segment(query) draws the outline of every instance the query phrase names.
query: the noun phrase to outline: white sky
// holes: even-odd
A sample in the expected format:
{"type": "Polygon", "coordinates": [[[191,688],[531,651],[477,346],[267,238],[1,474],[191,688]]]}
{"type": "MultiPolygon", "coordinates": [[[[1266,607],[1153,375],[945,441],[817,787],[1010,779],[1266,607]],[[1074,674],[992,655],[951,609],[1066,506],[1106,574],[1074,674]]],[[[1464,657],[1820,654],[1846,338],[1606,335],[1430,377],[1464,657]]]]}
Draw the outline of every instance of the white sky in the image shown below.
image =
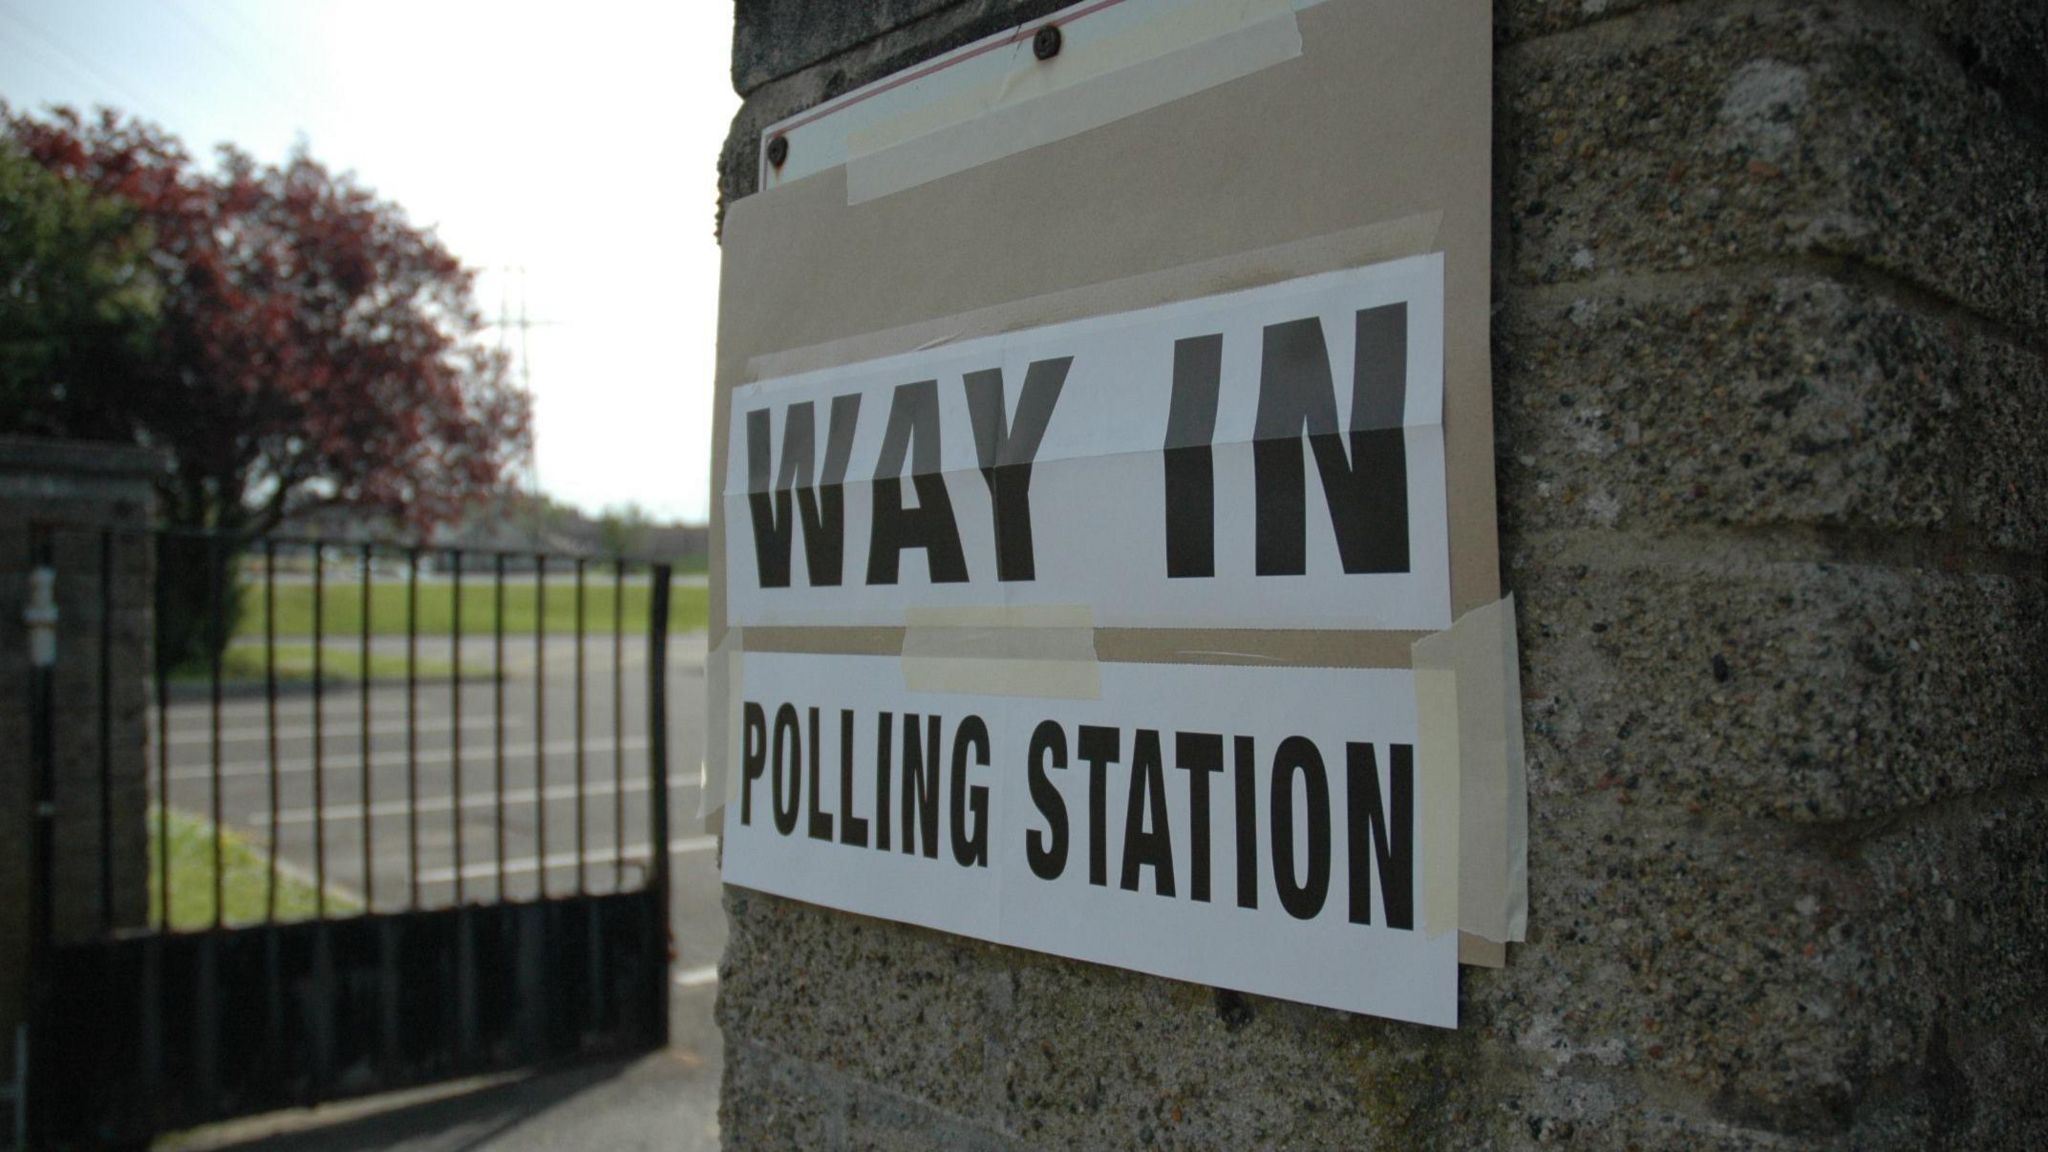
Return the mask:
{"type": "Polygon", "coordinates": [[[462,0],[0,0],[0,96],[17,109],[108,105],[159,123],[209,163],[214,144],[229,141],[267,162],[280,161],[301,134],[317,159],[405,207],[414,225],[430,225],[464,262],[481,272],[477,301],[495,319],[503,302],[518,314],[521,266],[530,328],[528,342],[541,488],[588,511],[633,501],[664,517],[706,517],[718,253],[713,239],[717,156],[738,100],[730,88],[731,5],[721,0],[612,0],[579,4],[462,0]]]}

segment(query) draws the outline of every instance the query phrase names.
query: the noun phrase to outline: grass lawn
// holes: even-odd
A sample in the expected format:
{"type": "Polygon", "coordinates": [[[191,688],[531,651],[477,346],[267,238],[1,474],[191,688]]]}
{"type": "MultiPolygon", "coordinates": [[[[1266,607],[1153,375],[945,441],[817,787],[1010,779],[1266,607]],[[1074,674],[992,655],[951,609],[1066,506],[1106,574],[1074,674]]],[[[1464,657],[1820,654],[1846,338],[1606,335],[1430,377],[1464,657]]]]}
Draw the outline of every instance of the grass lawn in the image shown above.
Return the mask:
{"type": "MultiPolygon", "coordinates": [[[[574,633],[576,622],[576,598],[570,577],[550,575],[543,604],[529,574],[508,577],[504,591],[504,627],[509,634],[533,634],[538,620],[548,633],[574,633]]],[[[648,627],[651,588],[644,584],[626,584],[620,606],[611,581],[593,573],[586,584],[584,610],[585,633],[608,634],[614,627],[614,612],[623,609],[623,626],[628,636],[644,635],[648,627]]],[[[362,623],[362,587],[360,582],[327,582],[323,592],[323,633],[336,638],[359,635],[362,623]]],[[[408,629],[408,589],[405,581],[371,581],[370,613],[373,636],[404,635],[408,629]]],[[[281,636],[313,635],[313,585],[295,582],[276,585],[276,631],[281,636]]],[[[462,624],[465,635],[489,634],[496,625],[496,597],[488,573],[479,578],[465,577],[461,599],[462,624]]],[[[436,580],[419,586],[418,625],[421,635],[448,636],[453,625],[455,600],[453,585],[436,580]]],[[[676,585],[671,587],[670,632],[700,631],[708,620],[708,591],[705,587],[676,585]]],[[[265,591],[255,582],[245,592],[235,635],[242,637],[262,637],[265,625],[265,591]]]]}
{"type": "MultiPolygon", "coordinates": [[[[204,929],[214,923],[214,826],[207,820],[172,809],[168,817],[171,929],[180,930],[204,929]]],[[[267,854],[235,833],[223,831],[221,845],[224,918],[229,925],[254,922],[265,919],[271,873],[267,854]]],[[[276,917],[281,920],[310,919],[317,912],[314,885],[282,870],[276,874],[276,917]]],[[[160,923],[163,862],[159,848],[160,810],[153,806],[148,813],[151,924],[160,923]]],[[[330,914],[354,911],[357,903],[329,888],[326,908],[330,914]]]]}
{"type": "MultiPolygon", "coordinates": [[[[265,657],[260,647],[228,647],[222,658],[223,682],[263,682],[266,676],[265,657]]],[[[279,684],[311,683],[313,676],[313,645],[280,643],[276,647],[276,673],[279,684]]],[[[360,650],[328,643],[322,663],[322,676],[325,683],[359,682],[366,677],[360,650]]],[[[404,681],[407,665],[402,654],[374,652],[369,657],[368,678],[378,682],[404,681]]],[[[455,668],[448,660],[420,659],[416,674],[421,681],[450,679],[455,668]]],[[[202,663],[187,663],[173,670],[171,680],[175,683],[207,683],[210,670],[202,663]]],[[[461,669],[465,680],[488,679],[491,669],[469,665],[461,669]]]]}

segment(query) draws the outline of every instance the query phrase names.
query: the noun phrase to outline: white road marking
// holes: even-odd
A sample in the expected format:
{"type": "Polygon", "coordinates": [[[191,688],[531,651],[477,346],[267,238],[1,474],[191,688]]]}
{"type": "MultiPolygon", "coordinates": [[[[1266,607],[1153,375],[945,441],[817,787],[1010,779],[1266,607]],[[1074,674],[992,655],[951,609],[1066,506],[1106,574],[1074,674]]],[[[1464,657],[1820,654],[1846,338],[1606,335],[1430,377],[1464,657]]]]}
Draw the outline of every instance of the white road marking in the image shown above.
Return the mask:
{"type": "MultiPolygon", "coordinates": [[[[550,855],[544,858],[534,857],[513,858],[505,861],[501,871],[508,875],[526,875],[545,869],[572,868],[579,862],[574,851],[550,855]]],[[[669,850],[672,855],[706,851],[716,847],[718,837],[707,835],[670,839],[669,850]]],[[[496,860],[464,865],[459,878],[466,880],[494,878],[502,868],[496,860]]],[[[453,883],[457,878],[457,871],[454,867],[421,871],[418,881],[423,884],[453,883]]],[[[584,865],[612,865],[616,859],[616,850],[592,850],[582,855],[584,865]]],[[[647,849],[644,845],[627,845],[625,852],[629,862],[640,863],[646,859],[647,849]]]]}
{"type": "MultiPolygon", "coordinates": [[[[505,755],[508,760],[533,758],[537,750],[553,755],[558,753],[573,754],[578,746],[574,739],[538,743],[506,744],[505,755]]],[[[220,774],[223,779],[267,776],[271,770],[267,759],[251,760],[224,760],[220,774]]],[[[644,738],[630,738],[626,740],[594,739],[583,744],[586,752],[644,751],[648,745],[644,738]]],[[[337,751],[324,756],[324,769],[330,773],[361,767],[361,750],[337,751]]],[[[462,763],[494,763],[497,753],[491,741],[465,744],[462,763]]],[[[210,765],[173,768],[169,775],[172,781],[207,781],[213,777],[210,765]]],[[[399,767],[408,763],[404,750],[373,751],[371,755],[372,767],[399,767]]],[[[435,749],[418,753],[417,763],[422,766],[451,764],[454,758],[452,749],[435,749]]],[[[281,774],[311,773],[311,756],[280,759],[276,770],[281,774]]]]}
{"type": "MultiPolygon", "coordinates": [[[[270,734],[264,724],[222,728],[221,739],[224,744],[266,740],[270,734]]],[[[168,745],[210,747],[212,736],[207,728],[175,728],[169,734],[168,745]]],[[[330,717],[325,719],[324,726],[330,739],[360,736],[360,719],[352,715],[345,719],[330,717]]],[[[310,724],[281,724],[275,733],[280,741],[308,739],[315,733],[310,724]]],[[[422,719],[413,729],[421,733],[443,733],[452,731],[455,727],[449,719],[422,719]]],[[[372,723],[372,736],[403,734],[409,726],[401,719],[372,723]]],[[[464,717],[461,727],[465,730],[492,728],[495,718],[484,715],[464,717]]],[[[506,722],[508,727],[525,725],[525,716],[507,715],[506,722]]]]}
{"type": "MultiPolygon", "coordinates": [[[[326,805],[323,818],[329,822],[361,820],[364,808],[359,803],[326,805]]],[[[372,817],[403,816],[413,809],[406,801],[399,799],[372,803],[370,810],[372,817]]],[[[280,809],[277,820],[280,825],[311,824],[317,811],[310,807],[280,809]]],[[[420,798],[416,809],[424,815],[438,815],[452,809],[453,795],[420,798]]],[[[463,810],[496,808],[497,799],[492,791],[485,789],[463,795],[463,810]]],[[[609,796],[621,791],[614,780],[591,780],[583,790],[586,797],[609,796]]],[[[549,786],[545,792],[547,801],[573,800],[577,794],[576,785],[571,783],[549,786]]],[[[505,792],[505,804],[530,805],[537,801],[536,789],[527,788],[505,792]]],[[[246,814],[245,824],[251,827],[267,826],[270,817],[267,809],[253,809],[246,814]]],[[[627,779],[623,792],[645,792],[649,782],[643,777],[627,779]]],[[[671,783],[671,789],[690,786],[690,782],[671,783]]]]}

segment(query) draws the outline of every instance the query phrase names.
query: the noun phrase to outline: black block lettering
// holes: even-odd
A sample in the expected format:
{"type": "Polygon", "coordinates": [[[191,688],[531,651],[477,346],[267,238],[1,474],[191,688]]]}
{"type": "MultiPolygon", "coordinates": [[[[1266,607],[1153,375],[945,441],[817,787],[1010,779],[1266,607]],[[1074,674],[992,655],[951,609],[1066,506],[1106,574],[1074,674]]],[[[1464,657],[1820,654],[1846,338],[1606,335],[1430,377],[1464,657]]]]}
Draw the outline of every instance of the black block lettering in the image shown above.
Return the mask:
{"type": "Polygon", "coordinates": [[[1127,891],[1139,891],[1139,868],[1150,865],[1154,870],[1156,895],[1174,897],[1176,890],[1170,826],[1168,822],[1162,754],[1157,730],[1138,729],[1134,735],[1124,837],[1120,886],[1127,891]]]}
{"type": "Polygon", "coordinates": [[[1046,830],[1030,829],[1026,837],[1027,860],[1034,874],[1044,880],[1054,880],[1063,874],[1068,855],[1068,818],[1063,796],[1046,775],[1046,768],[1065,769],[1068,763],[1066,738],[1062,727],[1056,721],[1046,720],[1038,724],[1031,737],[1027,760],[1029,788],[1035,806],[1048,825],[1046,830]]]}
{"type": "Polygon", "coordinates": [[[1321,911],[1327,896],[1331,872],[1331,812],[1326,769],[1317,746],[1305,736],[1289,736],[1280,743],[1275,754],[1271,786],[1271,845],[1276,883],[1283,908],[1296,919],[1312,919],[1321,911]],[[1293,778],[1299,773],[1306,790],[1308,847],[1305,880],[1298,876],[1295,855],[1293,778]]]}
{"type": "Polygon", "coordinates": [[[747,412],[748,490],[759,583],[764,589],[790,586],[793,529],[792,490],[801,515],[809,582],[815,586],[839,586],[843,573],[844,517],[844,481],[856,428],[860,396],[853,394],[833,398],[822,482],[814,486],[815,416],[811,401],[791,405],[786,414],[782,457],[774,485],[769,484],[772,461],[771,412],[765,408],[747,412]]]}
{"type": "Polygon", "coordinates": [[[953,857],[958,865],[987,867],[988,858],[988,787],[984,785],[969,786],[967,782],[970,749],[974,766],[987,767],[989,763],[990,739],[985,720],[971,713],[962,719],[956,729],[951,768],[950,826],[953,857]]]}
{"type": "Polygon", "coordinates": [[[1175,751],[1177,768],[1188,772],[1190,785],[1191,899],[1207,903],[1211,898],[1211,823],[1210,776],[1223,770],[1223,739],[1220,734],[1176,732],[1175,751]]]}
{"type": "Polygon", "coordinates": [[[773,726],[771,784],[775,826],[785,836],[795,832],[800,808],[803,755],[799,717],[794,705],[785,703],[778,709],[773,726]]]}
{"type": "Polygon", "coordinates": [[[872,523],[867,579],[869,585],[897,584],[902,551],[914,548],[925,550],[931,583],[966,582],[968,575],[956,522],[941,467],[941,427],[936,380],[925,380],[896,387],[874,478],[872,523]],[[908,509],[903,506],[901,474],[908,457],[918,506],[908,509]]]}
{"type": "Polygon", "coordinates": [[[1381,895],[1389,928],[1410,930],[1414,927],[1413,745],[1391,744],[1388,795],[1392,811],[1383,806],[1374,745],[1367,743],[1347,743],[1347,792],[1349,852],[1349,920],[1358,924],[1371,924],[1371,869],[1375,858],[1379,866],[1381,895]]]}
{"type": "Polygon", "coordinates": [[[1089,883],[1098,886],[1107,886],[1106,833],[1106,768],[1120,759],[1120,730],[1113,727],[1082,725],[1078,729],[1077,749],[1080,758],[1089,763],[1089,883]]]}
{"type": "Polygon", "coordinates": [[[890,796],[892,775],[891,768],[892,760],[891,755],[894,714],[885,711],[879,714],[877,738],[876,772],[875,847],[886,852],[891,846],[890,796]]]}
{"type": "Polygon", "coordinates": [[[840,843],[864,848],[868,842],[868,819],[855,815],[854,763],[855,713],[844,708],[841,712],[841,732],[840,799],[842,810],[840,817],[840,843]]]}
{"type": "Polygon", "coordinates": [[[937,859],[939,846],[941,737],[941,718],[935,715],[928,717],[926,731],[920,734],[917,714],[906,714],[904,718],[902,757],[903,786],[901,818],[903,832],[902,853],[913,854],[919,851],[919,833],[922,832],[922,851],[925,856],[937,859]]]}
{"type": "Polygon", "coordinates": [[[1033,463],[1072,362],[1071,356],[1030,363],[1022,386],[1014,426],[1007,421],[1001,369],[966,372],[964,379],[980,469],[991,495],[999,581],[1029,581],[1036,577],[1029,495],[1033,463]]]}
{"type": "Polygon", "coordinates": [[[767,762],[767,724],[764,709],[757,703],[749,701],[743,704],[743,778],[741,812],[742,825],[751,825],[751,803],[753,783],[765,773],[767,762]]]}
{"type": "Polygon", "coordinates": [[[1258,866],[1255,747],[1253,737],[1237,735],[1234,739],[1234,771],[1237,891],[1239,907],[1250,909],[1258,907],[1258,866]]]}
{"type": "Polygon", "coordinates": [[[829,842],[833,837],[833,814],[821,809],[820,774],[822,760],[820,738],[819,709],[813,707],[808,710],[809,728],[809,781],[807,833],[811,838],[829,842]]]}
{"type": "Polygon", "coordinates": [[[1404,409],[1406,388],[1406,303],[1358,311],[1348,455],[1337,422],[1334,387],[1320,320],[1311,318],[1271,325],[1265,329],[1254,450],[1256,520],[1255,566],[1259,575],[1297,575],[1306,569],[1306,504],[1301,437],[1306,429],[1328,505],[1342,565],[1346,573],[1406,572],[1409,565],[1404,409]]]}
{"type": "Polygon", "coordinates": [[[1172,388],[1164,453],[1166,555],[1169,578],[1209,577],[1214,575],[1215,506],[1212,444],[1220,389],[1222,335],[1213,334],[1177,340],[1174,347],[1172,388]]]}

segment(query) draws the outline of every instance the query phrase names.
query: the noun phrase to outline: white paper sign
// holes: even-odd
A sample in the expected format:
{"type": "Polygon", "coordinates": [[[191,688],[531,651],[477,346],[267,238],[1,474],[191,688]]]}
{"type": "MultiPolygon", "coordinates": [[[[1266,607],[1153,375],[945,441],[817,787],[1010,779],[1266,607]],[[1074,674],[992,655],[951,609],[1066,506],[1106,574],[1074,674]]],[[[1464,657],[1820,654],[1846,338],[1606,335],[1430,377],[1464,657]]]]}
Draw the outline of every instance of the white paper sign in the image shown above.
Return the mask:
{"type": "Polygon", "coordinates": [[[1456,1026],[1457,932],[1426,936],[1421,910],[1430,823],[1417,770],[1413,673],[1403,670],[1103,664],[1099,698],[1079,700],[911,692],[894,657],[749,653],[733,685],[738,716],[726,768],[740,780],[739,799],[726,810],[723,867],[727,882],[837,908],[1184,980],[1438,1026],[1456,1026]]]}
{"type": "Polygon", "coordinates": [[[1443,256],[1430,254],[1190,301],[1038,328],[742,386],[733,390],[725,494],[727,620],[734,625],[898,625],[910,606],[1089,605],[1096,626],[1438,630],[1451,624],[1443,433],[1443,256]]]}

